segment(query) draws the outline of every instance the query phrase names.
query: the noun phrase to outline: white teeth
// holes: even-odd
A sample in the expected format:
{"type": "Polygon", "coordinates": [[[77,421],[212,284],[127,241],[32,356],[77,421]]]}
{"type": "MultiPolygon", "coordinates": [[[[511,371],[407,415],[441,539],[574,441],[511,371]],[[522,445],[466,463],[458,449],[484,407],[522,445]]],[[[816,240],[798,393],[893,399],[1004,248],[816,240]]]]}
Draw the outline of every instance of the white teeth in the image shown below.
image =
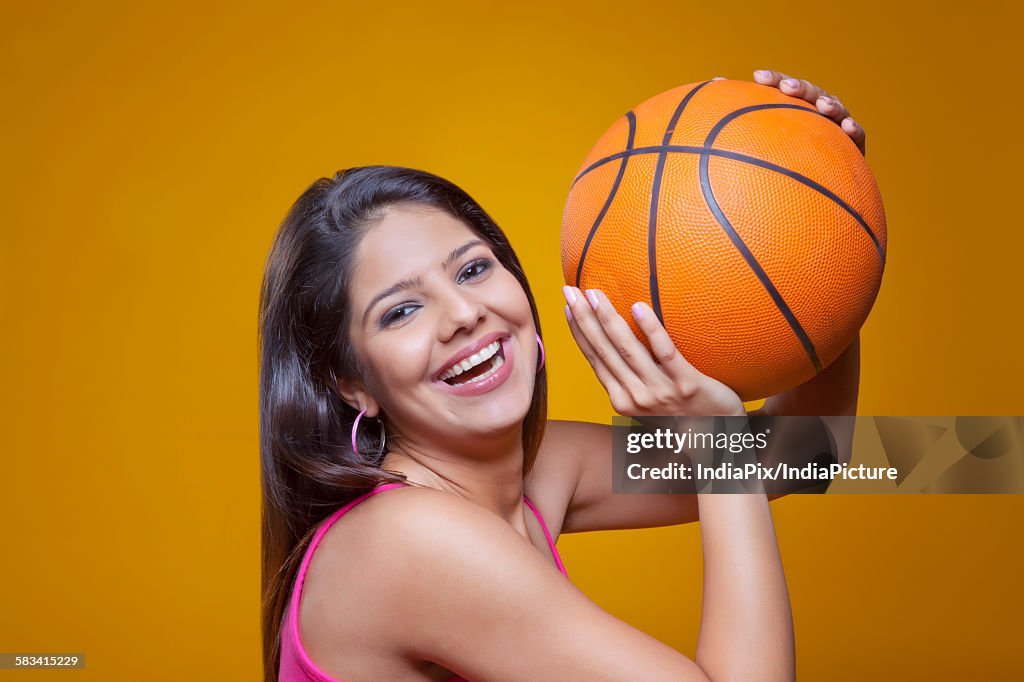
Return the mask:
{"type": "Polygon", "coordinates": [[[464,383],[469,384],[474,383],[482,380],[490,376],[496,372],[504,363],[504,359],[500,357],[495,359],[494,366],[490,370],[483,374],[464,383]]]}
{"type": "MultiPolygon", "coordinates": [[[[500,347],[500,341],[494,341],[482,350],[466,359],[454,365],[441,375],[440,380],[446,380],[459,375],[464,372],[492,358],[498,351],[500,347]]],[[[481,376],[488,376],[495,369],[501,365],[501,357],[495,362],[495,366],[488,374],[481,376]]],[[[479,378],[472,380],[475,381],[479,380],[479,378]]]]}

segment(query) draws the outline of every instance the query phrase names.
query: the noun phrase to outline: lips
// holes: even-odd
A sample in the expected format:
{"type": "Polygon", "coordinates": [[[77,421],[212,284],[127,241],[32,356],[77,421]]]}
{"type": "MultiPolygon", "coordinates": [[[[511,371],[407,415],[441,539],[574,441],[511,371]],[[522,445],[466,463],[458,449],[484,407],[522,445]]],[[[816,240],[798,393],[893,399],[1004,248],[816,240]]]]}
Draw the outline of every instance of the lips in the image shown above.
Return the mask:
{"type": "MultiPolygon", "coordinates": [[[[436,381],[435,386],[449,394],[461,397],[470,397],[481,396],[494,390],[506,382],[512,374],[517,361],[516,352],[518,345],[510,342],[512,337],[505,335],[501,335],[501,346],[500,353],[504,359],[502,364],[494,369],[490,374],[481,379],[469,383],[449,384],[443,381],[436,381]]],[[[495,338],[491,336],[483,339],[495,338]]]]}
{"type": "Polygon", "coordinates": [[[439,382],[443,382],[441,378],[450,368],[484,349],[496,340],[501,340],[504,346],[504,341],[510,337],[509,332],[494,332],[485,335],[476,341],[460,350],[445,362],[433,375],[433,380],[439,382]]]}

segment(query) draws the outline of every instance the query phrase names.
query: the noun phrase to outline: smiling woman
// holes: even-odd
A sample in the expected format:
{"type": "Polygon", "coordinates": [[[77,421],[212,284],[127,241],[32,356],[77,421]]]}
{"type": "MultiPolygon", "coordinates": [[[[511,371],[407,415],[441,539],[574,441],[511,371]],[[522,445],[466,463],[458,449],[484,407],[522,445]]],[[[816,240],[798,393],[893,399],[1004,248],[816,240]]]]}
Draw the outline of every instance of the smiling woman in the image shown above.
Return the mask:
{"type": "MultiPolygon", "coordinates": [[[[537,308],[519,261],[496,223],[460,188],[427,172],[378,165],[351,169],[315,182],[296,202],[280,228],[268,260],[261,298],[261,447],[263,486],[263,619],[265,680],[623,680],[790,679],[794,670],[793,636],[788,594],[764,491],[746,495],[616,495],[611,492],[611,428],[605,425],[546,421],[546,374],[537,308]],[[701,628],[694,661],[603,611],[570,584],[554,543],[562,532],[658,526],[693,521],[700,515],[706,575],[701,628]]],[[[632,311],[651,348],[643,346],[601,292],[565,289],[570,330],[619,412],[629,415],[742,415],[743,404],[730,388],[698,372],[680,355],[656,317],[639,302],[632,311]]],[[[763,413],[800,412],[812,403],[850,411],[856,404],[857,344],[805,387],[768,401],[763,413]]]]}
{"type": "Polygon", "coordinates": [[[402,454],[424,457],[435,451],[450,452],[464,443],[472,447],[459,455],[468,457],[495,434],[504,441],[509,429],[523,420],[530,407],[538,361],[537,327],[530,298],[514,274],[500,264],[494,248],[476,235],[463,221],[442,210],[421,206],[398,205],[390,208],[362,238],[356,252],[349,302],[356,313],[348,337],[359,364],[368,370],[362,380],[341,378],[338,390],[349,405],[358,405],[370,418],[378,415],[384,402],[388,421],[401,426],[402,454]],[[482,356],[493,345],[485,363],[482,356]]]}
{"type": "MultiPolygon", "coordinates": [[[[586,530],[615,514],[618,523],[645,524],[653,519],[606,508],[611,488],[588,472],[606,468],[600,458],[581,456],[609,450],[606,432],[581,425],[555,430],[542,461],[537,459],[544,433],[546,393],[536,307],[518,261],[498,227],[463,191],[436,176],[402,167],[355,168],[314,184],[298,201],[279,232],[269,258],[262,302],[262,409],[267,677],[285,680],[450,679],[454,672],[474,679],[623,679],[645,665],[645,679],[703,677],[695,663],[598,609],[567,582],[551,536],[568,529],[586,530]],[[363,415],[379,424],[362,432],[356,427],[363,415]]],[[[702,394],[720,396],[703,407],[719,414],[743,411],[735,394],[706,378],[702,394]]],[[[766,504],[743,513],[762,534],[773,538],[766,504]]],[[[616,327],[577,305],[576,327],[616,327]]],[[[781,570],[775,553],[774,584],[762,592],[779,603],[781,570]]],[[[656,349],[668,339],[661,327],[650,339],[656,349]]],[[[785,631],[789,608],[776,605],[785,631]]],[[[666,369],[687,370],[679,355],[666,369]]],[[[725,519],[756,498],[719,514],[725,519]]]]}
{"type": "MultiPolygon", "coordinates": [[[[261,445],[264,498],[264,652],[268,679],[275,679],[279,665],[286,680],[289,660],[280,661],[281,631],[290,592],[315,531],[335,509],[382,484],[402,482],[415,487],[417,459],[440,451],[457,463],[471,457],[489,440],[513,446],[502,464],[521,482],[533,462],[545,429],[546,375],[535,371],[540,319],[524,273],[505,236],[487,214],[461,188],[428,173],[390,166],[350,169],[316,182],[299,198],[281,226],[270,253],[261,296],[261,445]],[[462,381],[489,363],[493,375],[473,383],[462,381]],[[355,428],[363,415],[378,419],[380,428],[355,428]],[[476,364],[494,343],[499,345],[489,361],[476,364]],[[458,405],[469,398],[472,408],[458,405]]],[[[318,588],[316,561],[305,595],[318,588]]],[[[306,644],[316,647],[316,631],[306,644]]],[[[417,474],[432,471],[427,463],[417,474]]]]}

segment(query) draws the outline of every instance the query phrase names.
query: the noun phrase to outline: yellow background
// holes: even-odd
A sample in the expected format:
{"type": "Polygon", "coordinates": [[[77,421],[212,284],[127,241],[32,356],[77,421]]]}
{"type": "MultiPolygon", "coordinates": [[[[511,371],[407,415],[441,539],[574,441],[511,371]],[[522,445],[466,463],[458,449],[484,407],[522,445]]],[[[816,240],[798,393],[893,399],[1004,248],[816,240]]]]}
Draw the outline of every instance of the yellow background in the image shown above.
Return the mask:
{"type": "MultiPolygon", "coordinates": [[[[1020,12],[1009,3],[631,2],[385,3],[167,3],[4,2],[0,19],[0,132],[3,142],[0,266],[0,449],[0,651],[86,652],[88,667],[59,679],[257,679],[259,672],[259,490],[255,322],[262,265],[272,234],[291,202],[315,178],[349,166],[383,162],[429,169],[467,188],[508,232],[536,291],[548,344],[552,417],[607,421],[611,407],[566,330],[562,313],[559,225],[568,184],[589,147],[614,119],[655,92],[718,75],[748,79],[753,68],[776,68],[813,80],[841,96],[868,131],[868,157],[885,197],[890,232],[888,267],[876,307],[864,328],[861,414],[1023,414],[1020,295],[1020,69],[1015,67],[1020,12]]],[[[995,679],[1024,675],[1019,646],[1024,605],[1021,496],[836,496],[781,499],[772,505],[792,596],[801,679],[995,679]]],[[[603,607],[690,655],[696,641],[700,599],[700,530],[695,526],[564,537],[559,545],[575,583],[603,607]]],[[[48,677],[0,670],[0,679],[48,677]]]]}

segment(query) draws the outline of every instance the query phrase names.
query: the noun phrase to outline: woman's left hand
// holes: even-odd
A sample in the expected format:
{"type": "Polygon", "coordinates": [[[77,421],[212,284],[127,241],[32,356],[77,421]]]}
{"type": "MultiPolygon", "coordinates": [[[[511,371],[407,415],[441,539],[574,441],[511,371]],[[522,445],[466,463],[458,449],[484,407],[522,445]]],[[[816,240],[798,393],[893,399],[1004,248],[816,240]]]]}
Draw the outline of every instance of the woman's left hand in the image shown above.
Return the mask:
{"type": "Polygon", "coordinates": [[[633,304],[633,317],[650,342],[651,352],[645,347],[603,293],[595,289],[588,290],[585,297],[577,288],[565,286],[563,290],[567,299],[566,313],[572,335],[608,393],[613,409],[624,416],[692,416],[745,415],[744,406],[738,395],[724,384],[700,372],[689,363],[677,349],[664,327],[650,307],[642,303],[633,304]]]}
{"type": "Polygon", "coordinates": [[[840,100],[819,87],[808,81],[791,77],[785,74],[770,70],[759,70],[754,72],[754,79],[757,83],[774,87],[778,87],[783,94],[799,98],[815,106],[820,113],[828,117],[840,125],[841,129],[851,138],[863,154],[865,150],[865,131],[851,116],[840,100]]]}

